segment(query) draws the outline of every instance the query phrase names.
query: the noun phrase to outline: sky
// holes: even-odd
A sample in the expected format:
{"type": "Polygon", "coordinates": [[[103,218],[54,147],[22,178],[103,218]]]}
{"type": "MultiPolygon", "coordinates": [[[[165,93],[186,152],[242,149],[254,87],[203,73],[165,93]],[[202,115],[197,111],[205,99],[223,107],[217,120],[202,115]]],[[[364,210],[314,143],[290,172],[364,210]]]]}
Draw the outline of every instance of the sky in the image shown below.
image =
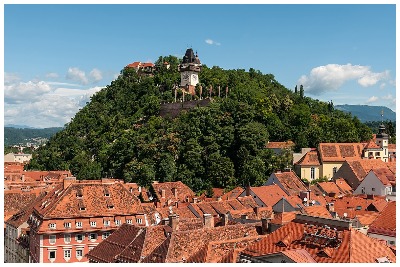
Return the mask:
{"type": "Polygon", "coordinates": [[[162,4],[136,4],[42,5],[16,4],[4,4],[4,125],[23,125],[39,128],[64,126],[89,101],[92,95],[111,83],[125,66],[135,61],[154,62],[161,56],[173,55],[182,58],[187,48],[197,51],[201,62],[209,67],[218,66],[224,69],[254,69],[274,75],[276,80],[289,89],[294,90],[295,86],[303,85],[307,96],[324,101],[333,101],[334,105],[353,104],[384,106],[396,111],[396,6],[392,4],[363,5],[359,4],[320,5],[314,4],[266,4],[256,5],[240,4],[206,5],[162,4]]]}

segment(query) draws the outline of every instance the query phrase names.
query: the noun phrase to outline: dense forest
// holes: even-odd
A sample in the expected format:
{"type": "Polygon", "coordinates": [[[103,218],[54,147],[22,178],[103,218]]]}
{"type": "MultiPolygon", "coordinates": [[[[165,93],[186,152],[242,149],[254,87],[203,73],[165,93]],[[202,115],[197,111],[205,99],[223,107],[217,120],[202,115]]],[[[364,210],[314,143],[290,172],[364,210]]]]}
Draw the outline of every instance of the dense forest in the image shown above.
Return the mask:
{"type": "Polygon", "coordinates": [[[396,121],[396,113],[394,112],[390,109],[386,107],[382,106],[357,105],[335,105],[335,109],[342,110],[342,111],[351,113],[351,115],[356,116],[360,119],[360,121],[364,123],[370,121],[382,121],[382,119],[386,120],[387,121],[396,121]],[[383,118],[382,117],[383,114],[383,118]]]}
{"type": "MultiPolygon", "coordinates": [[[[130,68],[124,68],[118,78],[105,88],[92,96],[91,101],[81,109],[64,129],[53,136],[46,145],[36,152],[28,168],[33,169],[69,169],[79,179],[98,179],[102,177],[112,177],[119,178],[145,186],[156,180],[161,182],[180,180],[197,192],[210,192],[212,187],[231,188],[238,185],[261,185],[274,170],[285,168],[291,164],[290,152],[278,157],[265,148],[266,142],[292,140],[296,145],[296,151],[303,147],[316,147],[319,142],[358,142],[370,139],[372,135],[371,130],[356,118],[339,110],[335,110],[333,104],[312,99],[306,96],[302,87],[289,90],[276,81],[272,74],[265,74],[251,68],[248,72],[243,69],[225,70],[216,66],[210,68],[204,65],[199,75],[200,84],[196,88],[198,93],[202,92],[202,97],[213,96],[210,105],[182,112],[177,118],[159,117],[160,103],[174,101],[173,85],[180,83],[180,75],[177,69],[179,61],[175,56],[159,57],[156,66],[162,66],[162,62],[167,61],[171,63],[170,69],[160,67],[150,78],[130,68]]],[[[199,98],[198,94],[188,99],[192,101],[199,98]]]]}
{"type": "Polygon", "coordinates": [[[7,146],[13,145],[24,144],[24,145],[28,142],[35,142],[34,138],[35,139],[41,138],[45,139],[48,139],[56,133],[63,129],[61,128],[63,127],[55,127],[40,129],[28,128],[24,128],[4,127],[4,145],[7,146]]]}

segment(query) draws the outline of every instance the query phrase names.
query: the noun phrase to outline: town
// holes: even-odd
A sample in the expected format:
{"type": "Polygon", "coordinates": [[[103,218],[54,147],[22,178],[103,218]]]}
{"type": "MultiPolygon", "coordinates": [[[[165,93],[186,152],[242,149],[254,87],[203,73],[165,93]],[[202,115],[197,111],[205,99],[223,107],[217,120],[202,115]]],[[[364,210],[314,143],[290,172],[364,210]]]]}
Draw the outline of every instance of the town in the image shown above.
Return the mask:
{"type": "MultiPolygon", "coordinates": [[[[33,158],[28,154],[7,154],[4,164],[4,262],[9,263],[74,263],[78,262],[101,263],[301,263],[395,263],[396,257],[396,145],[391,143],[383,122],[371,139],[364,142],[329,143],[321,142],[314,147],[302,147],[298,153],[293,152],[296,144],[291,140],[279,142],[267,141],[262,148],[277,157],[290,154],[291,165],[273,171],[269,177],[265,177],[262,185],[254,186],[249,183],[230,189],[213,187],[211,197],[204,193],[198,194],[182,181],[153,181],[147,186],[108,176],[97,179],[79,179],[69,170],[56,170],[40,171],[23,169],[33,158]]],[[[198,86],[202,65],[198,55],[189,47],[178,67],[181,79],[180,84],[174,84],[170,93],[172,101],[163,102],[160,107],[160,116],[176,118],[180,114],[211,104],[214,98],[229,98],[231,87],[198,86]]],[[[144,77],[152,75],[157,67],[152,63],[135,62],[126,66],[144,77]]],[[[161,67],[167,69],[171,66],[164,61],[161,67]]]]}

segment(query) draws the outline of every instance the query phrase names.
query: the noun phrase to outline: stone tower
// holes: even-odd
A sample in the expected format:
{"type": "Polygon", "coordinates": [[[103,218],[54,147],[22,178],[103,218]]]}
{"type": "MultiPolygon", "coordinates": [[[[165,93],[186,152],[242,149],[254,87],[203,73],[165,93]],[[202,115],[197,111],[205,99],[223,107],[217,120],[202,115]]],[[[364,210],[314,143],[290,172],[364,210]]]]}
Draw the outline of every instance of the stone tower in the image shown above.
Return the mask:
{"type": "Polygon", "coordinates": [[[182,62],[178,67],[178,69],[181,74],[181,82],[180,87],[184,89],[188,93],[195,95],[195,86],[199,83],[199,79],[198,75],[201,70],[202,66],[197,54],[195,55],[191,47],[186,50],[185,56],[183,58],[182,62]]]}

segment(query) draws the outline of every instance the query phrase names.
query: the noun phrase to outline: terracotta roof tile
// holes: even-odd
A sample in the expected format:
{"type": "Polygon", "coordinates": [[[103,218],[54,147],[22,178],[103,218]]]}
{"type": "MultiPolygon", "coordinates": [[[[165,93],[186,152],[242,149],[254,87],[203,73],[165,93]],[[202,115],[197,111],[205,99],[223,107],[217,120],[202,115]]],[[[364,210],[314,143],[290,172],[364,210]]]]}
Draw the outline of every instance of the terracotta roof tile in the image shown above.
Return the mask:
{"type": "Polygon", "coordinates": [[[188,198],[190,199],[194,197],[195,197],[195,195],[193,191],[186,185],[181,182],[182,181],[179,181],[175,182],[154,183],[150,186],[154,189],[154,191],[158,200],[162,200],[162,190],[165,190],[165,201],[169,200],[183,202],[187,202],[188,198]],[[174,191],[175,192],[177,197],[175,197],[174,191]]]}
{"type": "Polygon", "coordinates": [[[272,255],[281,252],[302,249],[306,251],[317,263],[341,263],[374,262],[377,258],[387,256],[392,262],[396,261],[394,253],[386,246],[354,229],[346,230],[337,230],[340,239],[335,238],[339,244],[337,248],[333,242],[331,246],[331,242],[328,236],[336,237],[334,229],[327,230],[320,226],[306,226],[305,224],[295,220],[287,225],[283,226],[265,237],[261,240],[250,245],[241,254],[253,257],[272,255]],[[313,239],[313,235],[309,234],[305,235],[311,227],[315,227],[316,230],[320,228],[321,234],[323,230],[328,238],[313,239]],[[290,233],[292,236],[292,242],[286,246],[280,246],[279,241],[283,240],[290,233]],[[327,242],[327,246],[318,245],[320,241],[327,242]],[[308,245],[308,242],[310,242],[316,245],[308,245]]]}
{"type": "Polygon", "coordinates": [[[356,215],[356,217],[360,223],[364,226],[366,226],[372,224],[375,219],[376,219],[379,214],[380,213],[375,212],[372,212],[368,213],[360,215],[356,215]]]}
{"type": "Polygon", "coordinates": [[[64,187],[62,184],[55,188],[52,192],[48,193],[41,204],[35,206],[35,210],[43,217],[48,219],[55,218],[93,217],[111,215],[123,215],[143,213],[143,210],[139,200],[131,193],[119,182],[115,182],[84,180],[82,181],[74,181],[68,186],[64,187]]]}
{"type": "Polygon", "coordinates": [[[22,208],[11,216],[6,222],[5,220],[6,223],[11,225],[15,228],[19,227],[24,223],[28,221],[30,215],[32,214],[34,206],[38,203],[42,201],[44,194],[41,194],[28,203],[22,208]]]}
{"type": "Polygon", "coordinates": [[[341,178],[339,178],[334,181],[336,184],[341,190],[343,192],[347,194],[351,194],[353,190],[352,190],[351,186],[347,183],[345,179],[341,178]]]}
{"type": "Polygon", "coordinates": [[[396,236],[396,201],[393,201],[388,203],[388,204],[385,208],[381,213],[370,226],[368,233],[380,234],[388,236],[396,236]]]}
{"type": "Polygon", "coordinates": [[[318,185],[326,195],[331,194],[338,196],[342,194],[342,192],[338,186],[337,186],[335,182],[319,182],[318,185]]]}
{"type": "Polygon", "coordinates": [[[238,224],[234,225],[230,225],[221,227],[211,228],[205,228],[193,231],[188,231],[180,232],[182,231],[173,232],[171,237],[171,241],[167,257],[166,262],[180,262],[185,261],[194,255],[198,251],[210,242],[215,241],[219,241],[235,239],[247,236],[258,236],[256,229],[256,224],[238,224]]]}
{"type": "Polygon", "coordinates": [[[277,185],[268,185],[270,186],[250,187],[250,190],[254,192],[261,200],[266,205],[271,207],[275,204],[283,197],[287,197],[288,195],[277,185]]]}
{"type": "Polygon", "coordinates": [[[378,168],[387,168],[391,165],[379,159],[361,159],[357,160],[348,160],[347,162],[353,172],[359,180],[360,181],[362,181],[371,169],[378,168]]]}
{"type": "Polygon", "coordinates": [[[373,140],[371,140],[365,145],[364,149],[380,149],[381,147],[376,144],[373,140]]]}
{"type": "Polygon", "coordinates": [[[388,185],[395,184],[395,175],[387,168],[375,168],[371,170],[375,175],[382,183],[384,185],[388,185]]]}
{"type": "Polygon", "coordinates": [[[287,250],[282,252],[282,254],[283,254],[292,260],[297,263],[316,263],[316,262],[312,257],[306,250],[302,249],[295,249],[291,250],[287,250]]]}
{"type": "Polygon", "coordinates": [[[327,203],[333,203],[334,205],[334,211],[341,217],[343,217],[345,212],[347,214],[347,218],[353,218],[357,215],[368,213],[367,211],[367,207],[372,203],[380,199],[375,196],[375,199],[368,199],[367,197],[360,195],[356,195],[358,196],[345,196],[341,198],[335,198],[326,196],[325,198],[327,203]]]}
{"type": "Polygon", "coordinates": [[[293,148],[295,145],[292,141],[288,140],[290,141],[282,142],[268,142],[268,145],[267,143],[266,148],[273,149],[280,149],[289,148],[293,148]]]}
{"type": "Polygon", "coordinates": [[[308,152],[295,164],[302,166],[317,166],[321,165],[320,159],[319,158],[318,151],[314,150],[312,150],[308,152]]]}
{"type": "Polygon", "coordinates": [[[294,212],[290,212],[276,213],[271,221],[271,223],[276,224],[283,225],[288,223],[292,221],[296,218],[297,211],[292,211],[294,212]]]}
{"type": "Polygon", "coordinates": [[[212,188],[213,193],[213,197],[216,198],[221,197],[224,193],[224,189],[222,188],[212,188]]]}
{"type": "Polygon", "coordinates": [[[237,187],[232,190],[228,192],[221,196],[222,199],[225,200],[236,199],[244,190],[244,189],[240,187],[237,187]]]}
{"type": "Polygon", "coordinates": [[[34,201],[37,196],[36,193],[29,193],[31,192],[26,193],[18,191],[17,192],[8,190],[4,192],[4,215],[9,217],[14,214],[18,212],[26,206],[34,201]]]}
{"type": "Polygon", "coordinates": [[[307,189],[306,187],[299,177],[292,171],[289,171],[285,172],[278,172],[271,174],[274,175],[288,193],[290,195],[297,195],[302,191],[306,191],[307,189]]]}
{"type": "Polygon", "coordinates": [[[386,199],[377,199],[371,203],[367,208],[367,210],[375,211],[379,212],[383,211],[386,206],[387,206],[388,202],[387,203],[386,199]]]}
{"type": "Polygon", "coordinates": [[[361,159],[362,156],[363,146],[361,143],[319,143],[319,151],[322,162],[330,162],[334,161],[343,162],[346,160],[354,160],[361,159]]]}
{"type": "Polygon", "coordinates": [[[304,210],[308,215],[316,217],[328,218],[332,218],[332,216],[328,210],[327,210],[325,206],[317,206],[313,205],[315,206],[310,206],[304,207],[304,210]]]}

